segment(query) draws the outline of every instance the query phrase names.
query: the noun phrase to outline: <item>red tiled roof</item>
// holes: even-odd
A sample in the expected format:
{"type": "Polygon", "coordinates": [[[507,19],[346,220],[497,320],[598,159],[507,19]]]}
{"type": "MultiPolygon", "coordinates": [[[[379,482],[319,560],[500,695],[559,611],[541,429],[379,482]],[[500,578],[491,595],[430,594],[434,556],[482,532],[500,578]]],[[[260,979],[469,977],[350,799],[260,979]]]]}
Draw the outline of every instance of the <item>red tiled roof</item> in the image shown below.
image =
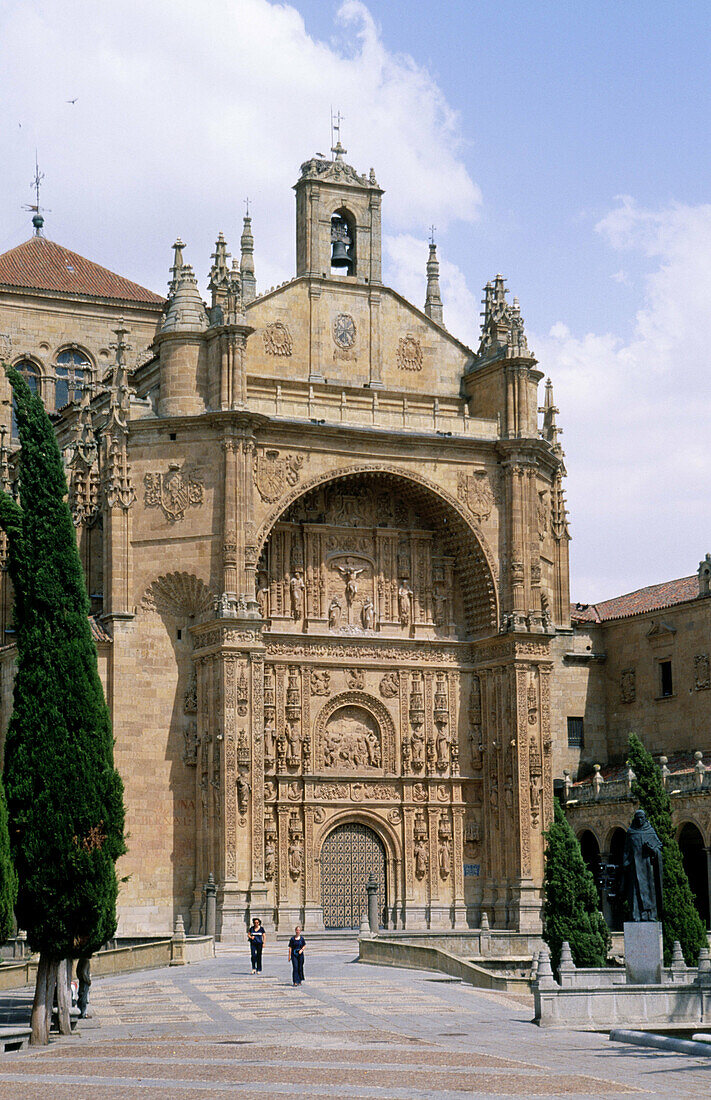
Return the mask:
{"type": "Polygon", "coordinates": [[[699,593],[698,575],[694,575],[646,587],[625,595],[595,604],[572,604],[571,609],[571,617],[574,622],[585,623],[598,623],[632,616],[658,610],[695,599],[699,593]]]}
{"type": "Polygon", "coordinates": [[[0,284],[13,287],[44,290],[99,297],[135,302],[160,304],[165,301],[161,296],[41,236],[35,236],[0,256],[0,284]]]}
{"type": "Polygon", "coordinates": [[[99,642],[108,643],[112,642],[112,637],[107,632],[103,626],[95,616],[89,616],[89,621],[93,638],[95,642],[99,642]]]}

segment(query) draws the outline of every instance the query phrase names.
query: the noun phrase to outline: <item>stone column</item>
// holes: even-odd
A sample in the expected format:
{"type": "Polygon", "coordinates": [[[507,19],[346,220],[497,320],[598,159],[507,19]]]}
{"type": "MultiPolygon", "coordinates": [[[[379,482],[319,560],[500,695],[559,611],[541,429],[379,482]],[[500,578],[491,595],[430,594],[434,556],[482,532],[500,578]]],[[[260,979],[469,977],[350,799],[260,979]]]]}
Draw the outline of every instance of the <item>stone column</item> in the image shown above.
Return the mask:
{"type": "Polygon", "coordinates": [[[464,807],[453,806],[453,846],[452,869],[454,901],[453,910],[453,922],[455,928],[467,928],[467,912],[464,895],[464,881],[463,877],[464,865],[463,840],[464,826],[464,807]]]}
{"type": "Polygon", "coordinates": [[[241,523],[239,533],[237,527],[237,481],[236,454],[237,442],[230,436],[226,436],[222,442],[224,454],[224,504],[223,527],[223,591],[234,598],[238,593],[238,563],[244,556],[241,534],[241,523]]]}

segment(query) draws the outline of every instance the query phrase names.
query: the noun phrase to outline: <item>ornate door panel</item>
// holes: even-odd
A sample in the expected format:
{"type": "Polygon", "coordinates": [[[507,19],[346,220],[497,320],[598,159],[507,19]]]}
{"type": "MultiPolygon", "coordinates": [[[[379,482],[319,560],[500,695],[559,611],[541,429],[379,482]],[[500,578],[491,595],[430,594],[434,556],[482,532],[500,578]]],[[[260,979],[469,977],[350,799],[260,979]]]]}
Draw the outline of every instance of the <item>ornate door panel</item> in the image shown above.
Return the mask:
{"type": "Polygon", "coordinates": [[[321,849],[321,875],[324,924],[326,928],[358,928],[363,915],[367,913],[367,899],[366,884],[372,872],[378,884],[378,914],[382,921],[386,903],[385,853],[382,842],[374,831],[359,823],[347,823],[336,827],[326,838],[321,849]]]}

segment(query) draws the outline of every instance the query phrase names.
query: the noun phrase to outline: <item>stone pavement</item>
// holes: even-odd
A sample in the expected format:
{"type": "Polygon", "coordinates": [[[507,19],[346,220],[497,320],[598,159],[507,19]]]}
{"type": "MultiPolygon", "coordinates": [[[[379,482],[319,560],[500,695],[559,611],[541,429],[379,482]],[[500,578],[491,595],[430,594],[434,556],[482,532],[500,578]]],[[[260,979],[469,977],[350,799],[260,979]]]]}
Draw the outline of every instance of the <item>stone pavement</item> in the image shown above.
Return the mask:
{"type": "Polygon", "coordinates": [[[216,1097],[275,1098],[418,1100],[499,1097],[708,1097],[711,1093],[711,1061],[611,1044],[606,1035],[561,1031],[543,1031],[531,1024],[532,999],[477,990],[436,974],[365,966],[354,961],[354,943],[314,943],[306,962],[306,983],[296,990],[291,984],[285,945],[271,942],[265,953],[265,974],[252,977],[247,952],[221,949],[217,959],[189,966],[95,980],[91,1000],[96,1019],[81,1025],[83,1034],[53,1042],[50,1048],[0,1056],[0,1099],[115,1100],[181,1100],[216,1097]]]}

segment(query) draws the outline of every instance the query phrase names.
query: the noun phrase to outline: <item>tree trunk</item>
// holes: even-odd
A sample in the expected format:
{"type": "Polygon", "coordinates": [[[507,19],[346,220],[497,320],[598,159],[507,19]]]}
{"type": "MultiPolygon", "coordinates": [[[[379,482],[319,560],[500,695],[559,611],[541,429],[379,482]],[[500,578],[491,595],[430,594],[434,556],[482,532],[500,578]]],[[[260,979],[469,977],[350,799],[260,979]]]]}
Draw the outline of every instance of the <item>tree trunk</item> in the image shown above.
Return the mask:
{"type": "Polygon", "coordinates": [[[71,960],[63,959],[58,963],[57,981],[58,1028],[61,1035],[71,1035],[71,1019],[70,1015],[71,1001],[70,985],[71,977],[71,960]]]}
{"type": "Polygon", "coordinates": [[[58,960],[41,952],[37,972],[35,992],[31,1017],[32,1032],[30,1041],[30,1045],[47,1045],[49,1041],[49,1033],[54,995],[57,979],[58,960]]]}

